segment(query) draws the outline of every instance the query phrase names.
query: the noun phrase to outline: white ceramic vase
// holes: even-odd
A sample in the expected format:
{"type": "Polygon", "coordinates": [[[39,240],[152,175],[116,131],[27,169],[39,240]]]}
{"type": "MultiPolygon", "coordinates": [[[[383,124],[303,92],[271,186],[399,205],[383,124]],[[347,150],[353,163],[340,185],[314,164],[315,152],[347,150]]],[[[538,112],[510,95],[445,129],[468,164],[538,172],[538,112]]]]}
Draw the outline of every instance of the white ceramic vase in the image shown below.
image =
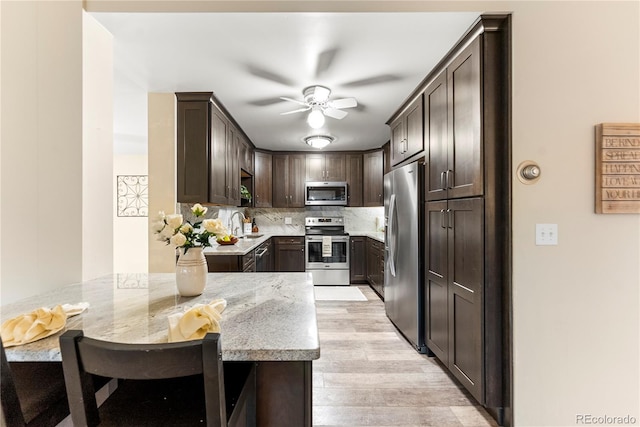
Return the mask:
{"type": "Polygon", "coordinates": [[[181,296],[196,296],[202,294],[206,285],[208,269],[202,247],[194,247],[187,249],[180,249],[180,254],[176,266],[176,282],[178,290],[181,296]]]}

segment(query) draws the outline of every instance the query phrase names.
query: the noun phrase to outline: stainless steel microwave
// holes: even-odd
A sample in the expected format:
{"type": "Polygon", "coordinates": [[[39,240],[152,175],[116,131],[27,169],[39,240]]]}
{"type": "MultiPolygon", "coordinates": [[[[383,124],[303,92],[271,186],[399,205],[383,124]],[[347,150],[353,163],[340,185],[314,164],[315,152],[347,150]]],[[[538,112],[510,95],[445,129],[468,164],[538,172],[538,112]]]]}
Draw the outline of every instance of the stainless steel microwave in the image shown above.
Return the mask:
{"type": "Polygon", "coordinates": [[[347,206],[347,183],[342,181],[338,182],[305,182],[305,205],[312,206],[347,206]]]}

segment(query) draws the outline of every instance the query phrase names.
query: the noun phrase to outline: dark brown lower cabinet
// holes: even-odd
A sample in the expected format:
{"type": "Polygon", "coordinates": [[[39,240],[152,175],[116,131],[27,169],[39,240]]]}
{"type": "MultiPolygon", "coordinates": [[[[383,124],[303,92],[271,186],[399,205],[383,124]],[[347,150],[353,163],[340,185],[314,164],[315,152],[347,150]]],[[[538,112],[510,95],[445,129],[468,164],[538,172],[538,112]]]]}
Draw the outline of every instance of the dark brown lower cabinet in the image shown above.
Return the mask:
{"type": "Polygon", "coordinates": [[[291,237],[277,236],[273,238],[275,253],[275,266],[274,270],[278,272],[305,272],[305,243],[304,236],[295,236],[291,237]]]}
{"type": "Polygon", "coordinates": [[[350,284],[367,283],[367,270],[366,245],[367,237],[361,236],[350,236],[350,284]]]}
{"type": "Polygon", "coordinates": [[[242,255],[210,255],[206,256],[208,272],[255,272],[255,251],[251,250],[248,254],[242,255]]]}
{"type": "Polygon", "coordinates": [[[371,238],[367,238],[367,279],[372,289],[379,294],[382,299],[384,299],[384,245],[383,243],[371,238]]]}
{"type": "Polygon", "coordinates": [[[448,367],[451,372],[470,392],[482,404],[485,398],[483,299],[484,293],[484,199],[478,198],[440,201],[426,203],[425,252],[426,269],[425,292],[425,330],[427,347],[448,367]]]}

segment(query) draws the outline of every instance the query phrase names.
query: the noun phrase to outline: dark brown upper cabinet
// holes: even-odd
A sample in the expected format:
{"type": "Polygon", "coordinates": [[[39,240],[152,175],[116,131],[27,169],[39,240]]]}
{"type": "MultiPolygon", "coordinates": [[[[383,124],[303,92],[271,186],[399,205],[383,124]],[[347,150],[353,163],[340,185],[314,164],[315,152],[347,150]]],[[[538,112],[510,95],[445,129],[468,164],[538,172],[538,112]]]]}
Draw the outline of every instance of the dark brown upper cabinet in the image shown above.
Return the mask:
{"type": "Polygon", "coordinates": [[[363,160],[364,165],[363,172],[363,189],[363,206],[368,207],[383,206],[383,183],[384,159],[383,150],[372,151],[374,152],[363,153],[363,160]]]}
{"type": "Polygon", "coordinates": [[[346,181],[345,155],[338,153],[317,154],[306,154],[306,181],[346,181]]]}
{"type": "Polygon", "coordinates": [[[359,153],[355,154],[353,153],[345,154],[346,174],[346,181],[348,186],[347,199],[347,206],[352,207],[356,207],[363,206],[363,155],[359,153]]]}
{"type": "Polygon", "coordinates": [[[424,94],[425,104],[425,133],[428,147],[426,200],[434,200],[478,196],[483,195],[483,148],[481,119],[482,115],[481,92],[481,81],[480,38],[475,38],[426,89],[424,94]]]}
{"type": "Polygon", "coordinates": [[[273,207],[283,208],[304,207],[305,158],[305,154],[275,154],[272,156],[273,168],[273,207]]]}
{"type": "Polygon", "coordinates": [[[254,206],[263,208],[266,207],[272,207],[272,155],[261,151],[256,151],[255,156],[254,194],[253,196],[254,206]]]}
{"type": "Polygon", "coordinates": [[[240,206],[240,178],[242,165],[253,171],[252,146],[219,101],[214,96],[212,92],[176,93],[177,103],[177,201],[185,203],[205,203],[240,206]]]}
{"type": "Polygon", "coordinates": [[[240,155],[239,153],[240,164],[240,168],[249,174],[254,175],[254,151],[251,145],[248,141],[247,138],[240,134],[239,139],[239,147],[240,155]]]}
{"type": "Polygon", "coordinates": [[[227,167],[226,162],[228,161],[227,150],[227,140],[231,132],[229,124],[227,120],[217,108],[210,106],[211,114],[210,122],[211,132],[211,144],[209,164],[208,166],[210,171],[209,196],[206,201],[210,203],[223,204],[228,204],[228,196],[229,194],[227,178],[227,167]]]}
{"type": "Polygon", "coordinates": [[[391,164],[396,165],[424,151],[423,112],[423,100],[422,95],[419,95],[403,110],[401,114],[390,123],[391,131],[391,144],[390,149],[391,153],[391,164]]]}
{"type": "Polygon", "coordinates": [[[209,198],[209,180],[210,136],[209,119],[210,111],[208,97],[204,99],[187,102],[178,102],[177,109],[177,200],[186,203],[206,202],[209,198]]]}

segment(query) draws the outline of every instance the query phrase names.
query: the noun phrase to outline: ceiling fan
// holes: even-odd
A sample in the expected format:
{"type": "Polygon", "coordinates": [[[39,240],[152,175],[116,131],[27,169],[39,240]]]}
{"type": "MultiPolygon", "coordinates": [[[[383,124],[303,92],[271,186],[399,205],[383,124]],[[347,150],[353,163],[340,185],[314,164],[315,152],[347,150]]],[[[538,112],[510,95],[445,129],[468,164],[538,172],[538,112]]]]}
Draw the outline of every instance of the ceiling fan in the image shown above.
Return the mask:
{"type": "Polygon", "coordinates": [[[279,97],[283,100],[295,103],[304,107],[291,111],[281,113],[281,115],[285,115],[312,110],[307,118],[308,125],[316,130],[324,126],[325,116],[337,119],[343,119],[348,113],[341,109],[356,107],[357,103],[356,98],[347,98],[332,100],[328,100],[332,90],[324,86],[315,85],[303,88],[303,101],[298,100],[286,97],[279,97]]]}

